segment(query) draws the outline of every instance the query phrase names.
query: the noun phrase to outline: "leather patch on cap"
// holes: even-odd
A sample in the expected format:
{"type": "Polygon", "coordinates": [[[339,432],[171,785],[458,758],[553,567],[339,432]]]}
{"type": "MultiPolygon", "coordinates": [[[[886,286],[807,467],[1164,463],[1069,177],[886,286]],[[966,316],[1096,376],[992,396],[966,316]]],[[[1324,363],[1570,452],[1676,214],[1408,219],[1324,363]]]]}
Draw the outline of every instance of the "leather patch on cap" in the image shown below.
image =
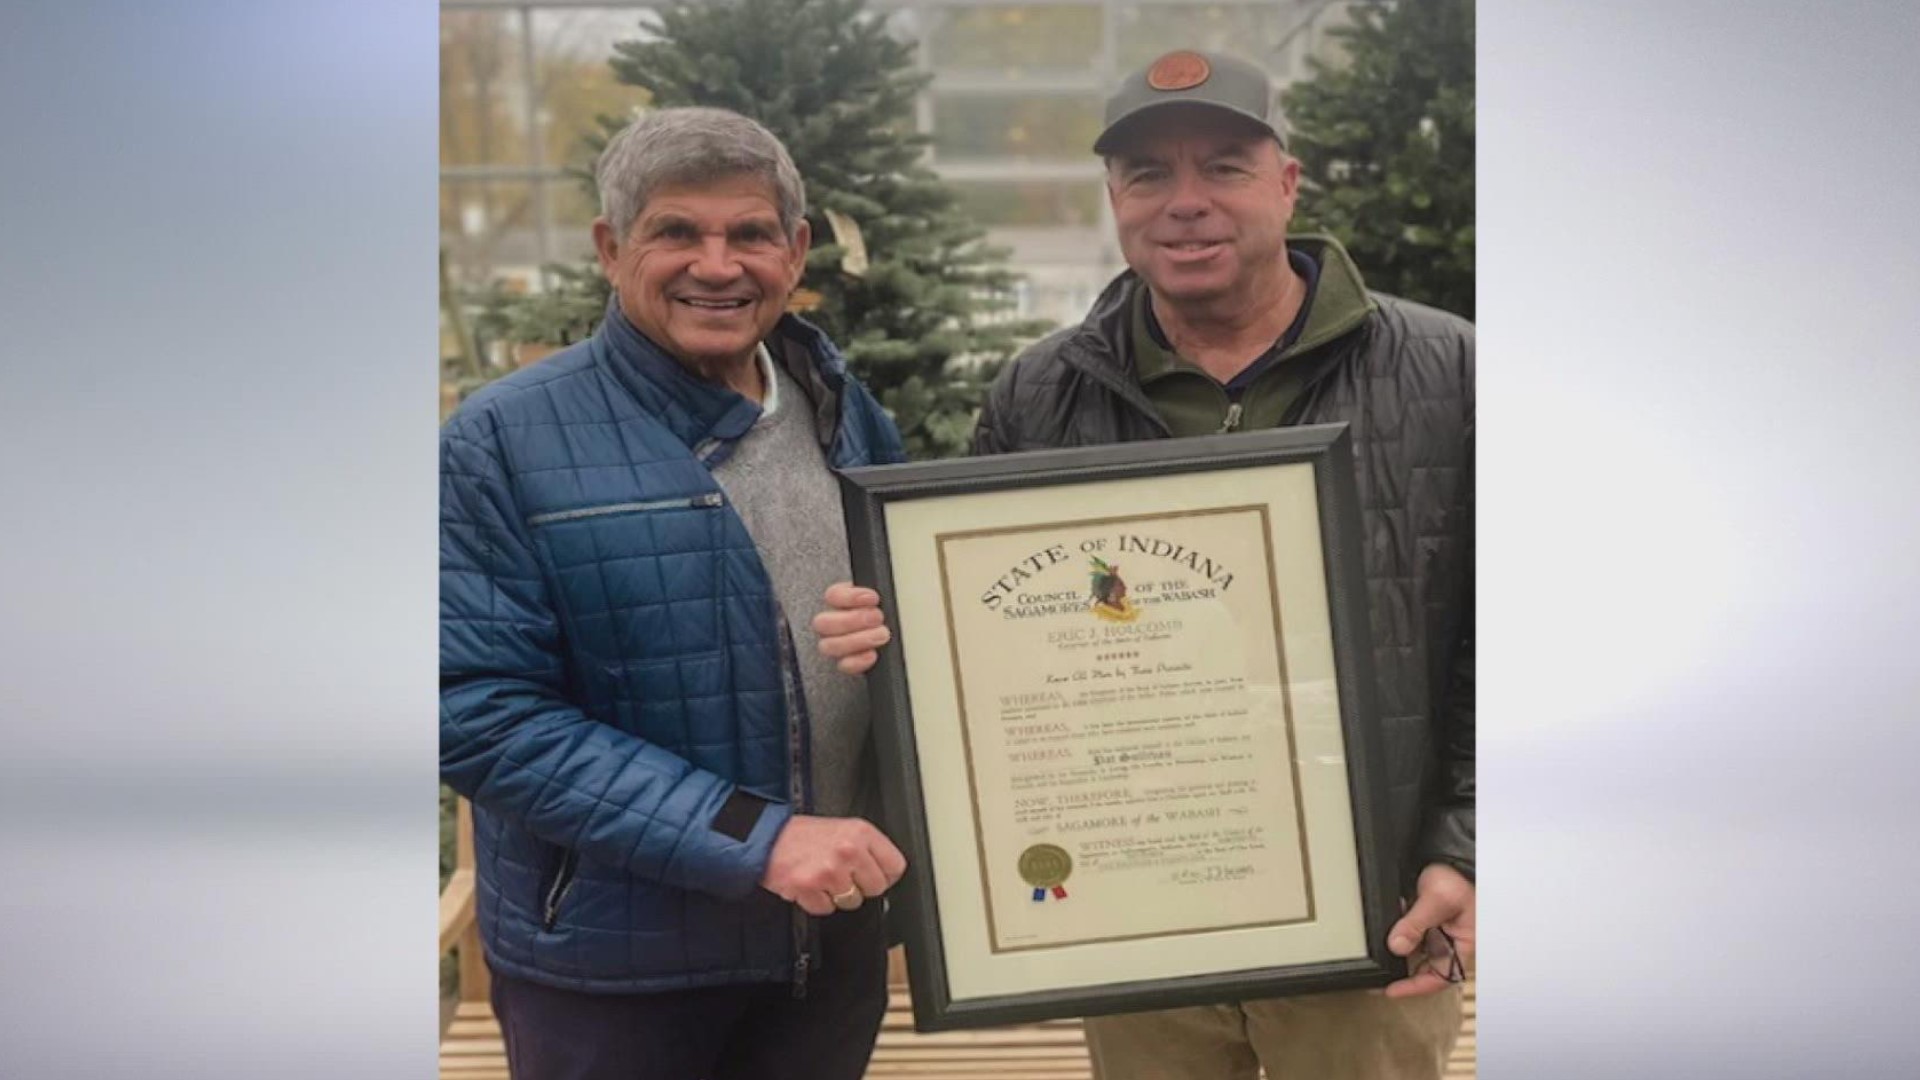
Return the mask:
{"type": "Polygon", "coordinates": [[[1204,57],[1192,51],[1179,51],[1166,54],[1154,62],[1147,73],[1146,82],[1153,89],[1163,91],[1175,91],[1188,89],[1204,83],[1211,75],[1210,65],[1204,57]]]}

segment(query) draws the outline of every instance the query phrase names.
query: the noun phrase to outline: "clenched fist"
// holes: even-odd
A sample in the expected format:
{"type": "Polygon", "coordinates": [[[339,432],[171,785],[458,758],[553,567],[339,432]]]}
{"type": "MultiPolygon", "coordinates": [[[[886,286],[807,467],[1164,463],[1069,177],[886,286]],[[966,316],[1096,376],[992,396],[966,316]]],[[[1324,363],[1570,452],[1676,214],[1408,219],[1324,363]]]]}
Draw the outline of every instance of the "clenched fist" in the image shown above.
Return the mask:
{"type": "Polygon", "coordinates": [[[904,873],[906,862],[900,851],[878,828],[863,819],[793,815],[775,840],[761,886],[817,917],[856,908],[866,899],[883,895],[904,873]]]}

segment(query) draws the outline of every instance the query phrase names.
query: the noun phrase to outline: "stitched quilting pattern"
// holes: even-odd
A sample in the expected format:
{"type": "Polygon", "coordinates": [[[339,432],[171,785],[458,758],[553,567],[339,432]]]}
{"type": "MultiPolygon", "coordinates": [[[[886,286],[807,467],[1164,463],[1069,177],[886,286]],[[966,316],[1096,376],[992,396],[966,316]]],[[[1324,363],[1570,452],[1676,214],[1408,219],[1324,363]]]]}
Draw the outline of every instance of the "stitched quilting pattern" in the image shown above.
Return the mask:
{"type": "MultiPolygon", "coordinates": [[[[481,932],[495,968],[556,985],[603,990],[645,990],[783,978],[790,963],[788,905],[757,888],[758,866],[786,813],[788,731],[769,582],[752,540],[691,447],[727,405],[615,350],[603,334],[482,389],[449,422],[442,437],[442,771],[446,781],[475,800],[481,932]],[[708,827],[736,787],[775,801],[744,843],[708,827]]],[[[833,457],[836,466],[900,460],[897,435],[869,395],[849,382],[821,338],[803,334],[829,385],[845,388],[833,457]]]]}

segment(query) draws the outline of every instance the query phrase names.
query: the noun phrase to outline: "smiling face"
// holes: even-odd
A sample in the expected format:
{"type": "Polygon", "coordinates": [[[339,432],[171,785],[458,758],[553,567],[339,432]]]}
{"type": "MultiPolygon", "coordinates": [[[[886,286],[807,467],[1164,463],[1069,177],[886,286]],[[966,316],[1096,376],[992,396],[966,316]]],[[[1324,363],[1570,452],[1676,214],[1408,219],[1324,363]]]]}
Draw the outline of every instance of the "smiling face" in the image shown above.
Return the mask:
{"type": "Polygon", "coordinates": [[[1143,118],[1139,128],[1108,161],[1108,191],[1124,258],[1161,299],[1177,305],[1209,305],[1223,300],[1237,303],[1269,303],[1284,295],[1288,272],[1284,245],[1298,190],[1299,166],[1271,136],[1213,108],[1166,108],[1143,118]]]}
{"type": "Polygon", "coordinates": [[[782,230],[774,193],[767,181],[745,173],[699,184],[668,185],[651,193],[625,238],[619,238],[605,218],[597,219],[592,229],[600,262],[619,299],[621,310],[636,328],[695,373],[722,382],[727,372],[750,365],[755,349],[778,321],[801,275],[810,240],[808,225],[802,220],[792,238],[782,230]]]}

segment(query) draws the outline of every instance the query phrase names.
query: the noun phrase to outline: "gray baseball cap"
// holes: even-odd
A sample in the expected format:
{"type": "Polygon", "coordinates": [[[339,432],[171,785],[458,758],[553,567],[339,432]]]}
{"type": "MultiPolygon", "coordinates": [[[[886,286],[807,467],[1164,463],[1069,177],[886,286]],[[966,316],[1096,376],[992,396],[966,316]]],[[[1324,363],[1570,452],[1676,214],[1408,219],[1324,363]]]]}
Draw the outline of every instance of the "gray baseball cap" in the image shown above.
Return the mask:
{"type": "Polygon", "coordinates": [[[1266,71],[1248,61],[1216,53],[1180,49],[1160,56],[1144,68],[1129,74],[1105,104],[1105,127],[1093,145],[1094,153],[1107,156],[1137,119],[1155,110],[1178,104],[1210,106],[1241,116],[1272,135],[1286,147],[1285,127],[1266,71]]]}

